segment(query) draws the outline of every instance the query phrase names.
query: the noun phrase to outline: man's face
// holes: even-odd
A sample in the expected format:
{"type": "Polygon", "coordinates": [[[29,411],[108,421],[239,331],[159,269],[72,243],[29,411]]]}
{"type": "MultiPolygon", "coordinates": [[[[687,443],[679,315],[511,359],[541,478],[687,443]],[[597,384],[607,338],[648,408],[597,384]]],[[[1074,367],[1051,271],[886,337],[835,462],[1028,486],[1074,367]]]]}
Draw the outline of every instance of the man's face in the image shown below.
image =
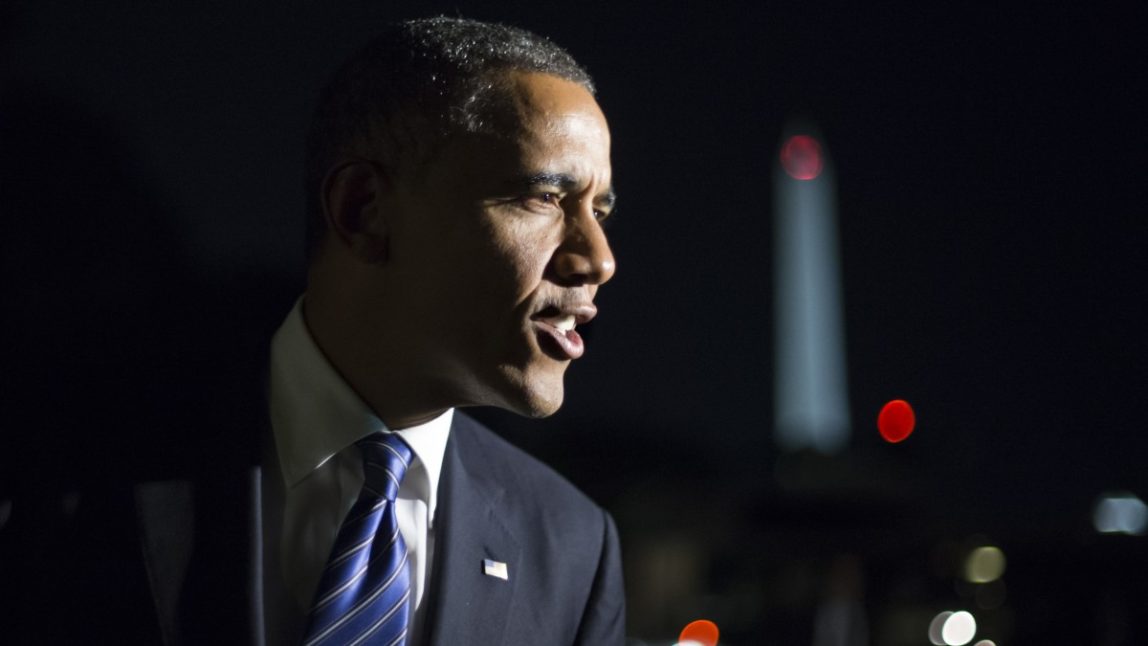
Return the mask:
{"type": "Polygon", "coordinates": [[[416,375],[447,405],[494,405],[535,417],[552,414],[562,403],[564,371],[584,350],[575,326],[595,316],[593,301],[597,288],[614,274],[614,260],[600,224],[613,204],[608,125],[592,96],[582,86],[550,75],[523,73],[511,75],[510,101],[496,108],[490,122],[498,124],[499,133],[453,137],[414,177],[399,181],[395,188],[398,208],[392,227],[383,299],[410,341],[409,354],[417,356],[416,375]]]}

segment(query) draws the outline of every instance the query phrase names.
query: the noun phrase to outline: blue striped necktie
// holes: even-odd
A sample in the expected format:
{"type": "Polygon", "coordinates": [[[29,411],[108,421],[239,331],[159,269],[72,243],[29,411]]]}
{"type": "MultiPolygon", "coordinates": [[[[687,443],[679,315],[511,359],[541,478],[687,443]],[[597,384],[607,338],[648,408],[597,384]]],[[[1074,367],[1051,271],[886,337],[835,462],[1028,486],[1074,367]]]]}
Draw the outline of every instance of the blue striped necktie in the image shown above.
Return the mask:
{"type": "Polygon", "coordinates": [[[399,530],[394,504],[403,476],[412,459],[412,451],[397,434],[375,433],[357,442],[364,460],[364,487],[339,530],[327,565],[320,578],[304,641],[305,646],[324,644],[339,645],[379,644],[389,646],[401,646],[406,643],[406,633],[411,613],[410,593],[411,589],[406,547],[399,530]]]}

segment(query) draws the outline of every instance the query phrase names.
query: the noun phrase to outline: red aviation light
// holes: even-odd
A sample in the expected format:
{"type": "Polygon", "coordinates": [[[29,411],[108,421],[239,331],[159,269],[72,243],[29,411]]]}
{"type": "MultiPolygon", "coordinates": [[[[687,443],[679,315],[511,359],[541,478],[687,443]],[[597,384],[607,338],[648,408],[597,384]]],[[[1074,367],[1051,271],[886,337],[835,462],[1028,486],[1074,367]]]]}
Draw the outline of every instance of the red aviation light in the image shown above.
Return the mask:
{"type": "Polygon", "coordinates": [[[824,163],[821,145],[814,137],[806,135],[796,135],[789,138],[782,147],[780,153],[780,159],[782,166],[787,174],[797,180],[811,180],[819,176],[822,171],[824,163]]]}

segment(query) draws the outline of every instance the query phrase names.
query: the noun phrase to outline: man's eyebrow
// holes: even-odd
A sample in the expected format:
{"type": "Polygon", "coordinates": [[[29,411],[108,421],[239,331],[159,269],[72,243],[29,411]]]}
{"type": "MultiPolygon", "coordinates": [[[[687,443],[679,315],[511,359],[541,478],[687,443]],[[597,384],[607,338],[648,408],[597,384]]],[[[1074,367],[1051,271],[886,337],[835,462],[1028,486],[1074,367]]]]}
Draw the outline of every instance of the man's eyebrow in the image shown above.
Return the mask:
{"type": "MultiPolygon", "coordinates": [[[[565,173],[540,172],[526,177],[521,183],[525,188],[546,187],[556,187],[567,192],[577,186],[578,182],[572,175],[565,173]]],[[[595,198],[596,203],[605,207],[612,207],[616,201],[616,193],[612,184],[604,194],[595,198]]]]}
{"type": "Polygon", "coordinates": [[[565,173],[541,172],[525,177],[522,183],[524,186],[529,188],[543,186],[556,187],[565,190],[569,190],[576,186],[577,182],[573,176],[565,173]]]}

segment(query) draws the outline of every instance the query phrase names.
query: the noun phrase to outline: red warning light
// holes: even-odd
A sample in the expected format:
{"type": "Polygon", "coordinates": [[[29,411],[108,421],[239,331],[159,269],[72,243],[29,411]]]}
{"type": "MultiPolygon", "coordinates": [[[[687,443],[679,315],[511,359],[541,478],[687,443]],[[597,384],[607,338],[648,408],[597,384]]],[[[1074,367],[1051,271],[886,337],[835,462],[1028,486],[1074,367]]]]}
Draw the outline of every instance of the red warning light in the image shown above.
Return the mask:
{"type": "Polygon", "coordinates": [[[682,631],[678,639],[679,643],[693,642],[705,646],[717,646],[719,634],[718,627],[713,622],[706,620],[697,620],[688,624],[682,631]]]}
{"type": "Polygon", "coordinates": [[[887,442],[896,443],[903,441],[913,432],[915,425],[915,414],[911,406],[905,400],[893,400],[884,405],[878,416],[877,423],[880,434],[887,442]]]}
{"type": "Polygon", "coordinates": [[[802,180],[812,180],[820,174],[823,168],[823,158],[821,146],[815,138],[807,135],[796,135],[789,138],[782,147],[780,153],[780,161],[786,173],[795,179],[802,180]]]}

